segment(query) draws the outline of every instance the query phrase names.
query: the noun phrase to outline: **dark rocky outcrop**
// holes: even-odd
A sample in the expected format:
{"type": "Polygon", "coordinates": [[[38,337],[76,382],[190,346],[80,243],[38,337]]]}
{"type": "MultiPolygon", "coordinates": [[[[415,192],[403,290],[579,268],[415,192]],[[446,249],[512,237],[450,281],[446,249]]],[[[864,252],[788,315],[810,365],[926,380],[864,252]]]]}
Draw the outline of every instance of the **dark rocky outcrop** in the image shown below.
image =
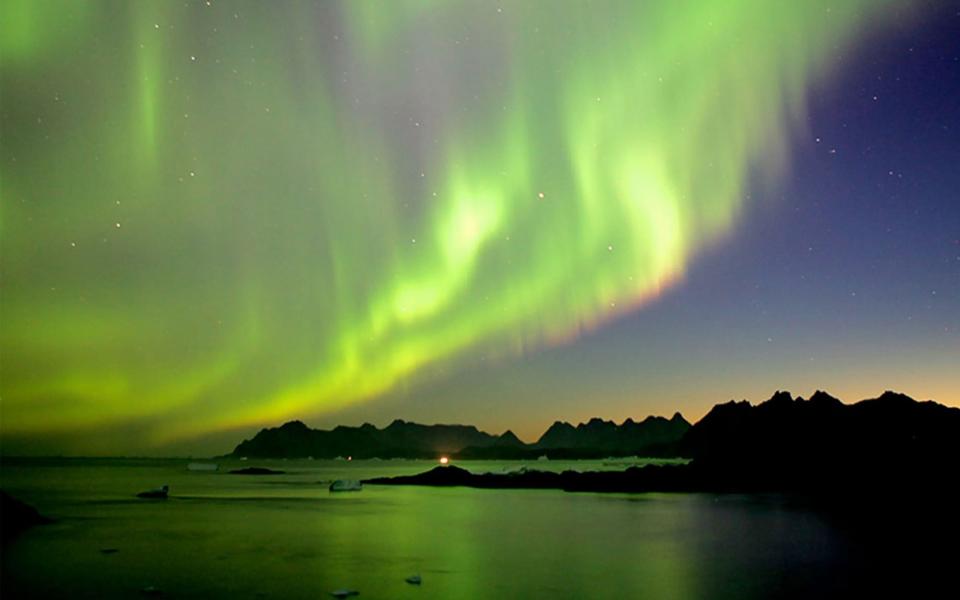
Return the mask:
{"type": "Polygon", "coordinates": [[[32,527],[52,522],[52,520],[42,515],[33,507],[11,496],[4,491],[0,489],[0,538],[4,544],[13,539],[26,530],[32,527]]]}
{"type": "Polygon", "coordinates": [[[164,500],[168,499],[169,491],[169,485],[163,485],[162,487],[149,490],[135,494],[138,498],[147,499],[157,499],[164,500]]]}
{"type": "Polygon", "coordinates": [[[240,475],[278,475],[286,473],[281,470],[277,470],[261,467],[248,467],[246,468],[237,469],[229,471],[229,474],[240,475]]]}
{"type": "Polygon", "coordinates": [[[457,486],[493,489],[559,489],[567,491],[599,491],[622,492],[667,491],[692,491],[696,486],[692,485],[689,468],[684,465],[649,466],[631,467],[623,471],[582,472],[574,471],[555,472],[532,470],[525,470],[509,473],[486,473],[476,474],[455,466],[438,467],[417,475],[366,480],[362,483],[389,485],[417,485],[439,487],[453,487],[457,486]]]}

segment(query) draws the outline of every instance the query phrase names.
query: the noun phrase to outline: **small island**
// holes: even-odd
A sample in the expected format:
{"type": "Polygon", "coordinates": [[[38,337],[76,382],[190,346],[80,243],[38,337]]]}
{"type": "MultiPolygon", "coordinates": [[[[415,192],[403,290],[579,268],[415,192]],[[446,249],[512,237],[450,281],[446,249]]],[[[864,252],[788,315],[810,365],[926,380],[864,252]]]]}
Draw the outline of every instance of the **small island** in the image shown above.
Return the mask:
{"type": "Polygon", "coordinates": [[[261,467],[247,467],[229,471],[229,474],[236,475],[280,475],[285,473],[284,471],[261,467]]]}

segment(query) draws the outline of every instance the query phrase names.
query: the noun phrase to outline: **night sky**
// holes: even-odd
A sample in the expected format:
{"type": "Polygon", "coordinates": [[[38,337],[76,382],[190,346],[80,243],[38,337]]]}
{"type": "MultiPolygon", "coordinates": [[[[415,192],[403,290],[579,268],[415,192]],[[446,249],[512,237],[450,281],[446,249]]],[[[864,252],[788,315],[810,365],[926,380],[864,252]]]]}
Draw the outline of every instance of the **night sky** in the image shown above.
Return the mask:
{"type": "Polygon", "coordinates": [[[531,442],[553,421],[682,413],[692,421],[731,397],[761,401],[780,388],[805,396],[820,388],[851,402],[891,389],[958,407],[960,396],[960,2],[809,1],[776,3],[757,0],[643,2],[626,1],[130,2],[6,0],[0,6],[0,366],[3,454],[219,454],[262,427],[297,418],[317,427],[408,419],[423,422],[465,422],[496,433],[509,428],[531,442]]]}

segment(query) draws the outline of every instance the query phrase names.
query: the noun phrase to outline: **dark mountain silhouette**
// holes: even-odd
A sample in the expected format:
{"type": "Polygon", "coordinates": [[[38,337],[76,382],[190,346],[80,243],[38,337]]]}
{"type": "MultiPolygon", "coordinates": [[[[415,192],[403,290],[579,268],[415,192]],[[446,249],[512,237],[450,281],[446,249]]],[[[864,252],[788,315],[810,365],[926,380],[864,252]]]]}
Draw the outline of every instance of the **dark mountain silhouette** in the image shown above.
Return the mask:
{"type": "Polygon", "coordinates": [[[955,466],[960,456],[960,409],[947,407],[931,401],[918,402],[902,394],[887,391],[879,397],[848,405],[820,390],[807,399],[793,397],[787,392],[777,392],[768,400],[755,406],[745,401],[719,404],[692,427],[679,413],[672,418],[650,417],[638,423],[628,419],[621,425],[595,418],[575,426],[560,421],[553,424],[535,444],[526,445],[508,430],[498,437],[465,425],[424,425],[397,420],[382,430],[368,423],[358,427],[337,427],[331,431],[313,430],[297,420],[262,432],[238,445],[232,455],[264,458],[301,457],[331,458],[335,456],[432,458],[442,453],[459,458],[508,458],[530,460],[545,454],[551,458],[597,458],[609,456],[683,456],[693,459],[688,469],[669,479],[685,489],[776,490],[835,487],[839,489],[881,485],[897,470],[899,480],[926,484],[940,479],[938,471],[955,466]]]}
{"type": "Polygon", "coordinates": [[[540,449],[595,449],[618,455],[633,454],[657,446],[668,446],[680,440],[691,426],[680,413],[676,413],[672,419],[651,416],[639,423],[628,418],[620,427],[611,421],[594,418],[585,424],[581,423],[575,427],[565,422],[555,422],[541,437],[534,446],[540,449]]]}
{"type": "Polygon", "coordinates": [[[330,431],[310,429],[300,421],[289,422],[277,428],[262,429],[252,440],[245,440],[235,448],[232,455],[265,458],[329,458],[351,456],[355,458],[434,457],[439,453],[454,453],[468,446],[485,447],[497,445],[511,447],[521,442],[510,431],[499,437],[479,431],[476,427],[460,425],[422,425],[397,419],[385,428],[380,429],[368,423],[358,427],[339,426],[330,431]]]}
{"type": "Polygon", "coordinates": [[[566,422],[557,421],[533,444],[527,445],[522,443],[511,445],[497,444],[485,447],[467,447],[456,453],[457,458],[482,459],[508,459],[529,460],[544,456],[555,459],[583,459],[622,456],[671,457],[678,456],[680,441],[691,425],[677,412],[672,419],[651,416],[638,423],[629,418],[620,425],[597,418],[574,426],[566,422]]]}
{"type": "Polygon", "coordinates": [[[568,422],[555,421],[541,437],[535,445],[545,448],[568,448],[573,447],[576,443],[577,433],[577,429],[568,422]]]}
{"type": "MultiPolygon", "coordinates": [[[[887,391],[879,397],[848,405],[820,390],[808,400],[793,397],[787,392],[777,392],[771,399],[756,406],[744,401],[719,404],[685,433],[678,449],[692,460],[689,464],[635,467],[622,471],[546,473],[528,470],[515,473],[478,475],[441,468],[415,476],[374,480],[370,483],[523,488],[554,488],[575,491],[612,491],[795,492],[827,499],[834,506],[846,501],[859,512],[868,510],[862,505],[864,497],[882,495],[885,506],[893,502],[939,508],[957,501],[960,466],[960,410],[928,401],[922,403],[902,394],[887,391]]],[[[616,425],[594,421],[576,428],[558,422],[540,439],[559,444],[572,444],[580,439],[607,440],[616,425]]]]}
{"type": "Polygon", "coordinates": [[[822,391],[817,391],[807,400],[792,397],[788,392],[777,392],[767,401],[755,406],[743,401],[717,405],[687,433],[681,443],[681,453],[693,459],[693,464],[720,484],[736,487],[762,487],[778,489],[833,486],[839,489],[880,485],[898,470],[897,478],[926,485],[938,479],[937,470],[956,464],[960,458],[960,409],[947,407],[931,401],[919,402],[905,395],[888,391],[879,397],[848,405],[822,391]]]}
{"type": "Polygon", "coordinates": [[[522,448],[526,446],[511,430],[507,430],[493,442],[495,447],[503,447],[522,448]]]}
{"type": "Polygon", "coordinates": [[[545,454],[552,458],[591,458],[634,455],[657,456],[676,456],[681,438],[691,426],[678,412],[672,419],[649,417],[638,423],[628,418],[622,425],[596,418],[575,427],[566,423],[556,423],[534,444],[524,444],[510,429],[499,436],[490,435],[472,426],[456,425],[424,425],[397,420],[382,430],[370,424],[354,427],[339,426],[330,431],[310,429],[300,421],[288,422],[280,427],[261,430],[253,439],[244,441],[235,448],[231,455],[264,458],[333,458],[339,456],[360,458],[381,457],[432,458],[441,453],[453,455],[459,458],[508,459],[534,459],[545,454]]]}

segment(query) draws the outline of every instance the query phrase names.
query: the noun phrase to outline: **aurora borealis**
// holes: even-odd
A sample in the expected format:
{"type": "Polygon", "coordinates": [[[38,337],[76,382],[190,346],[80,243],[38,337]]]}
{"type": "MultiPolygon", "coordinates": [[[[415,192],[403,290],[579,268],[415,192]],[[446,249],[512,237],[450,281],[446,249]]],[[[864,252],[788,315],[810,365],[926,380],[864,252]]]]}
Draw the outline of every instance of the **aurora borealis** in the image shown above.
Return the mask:
{"type": "MultiPolygon", "coordinates": [[[[319,419],[355,408],[385,406],[384,419],[398,390],[452,386],[478,362],[495,365],[478,378],[492,378],[519,357],[542,355],[561,342],[577,347],[584,332],[603,333],[688,280],[690,264],[737,236],[752,211],[771,210],[753,196],[775,197],[790,166],[812,91],[842,82],[842,60],[908,10],[873,1],[767,3],[755,0],[643,2],[374,2],[284,3],[62,2],[6,1],[0,10],[0,149],[2,280],[0,344],[3,436],[9,440],[54,439],[70,452],[117,452],[180,448],[223,432],[246,431],[292,418],[319,419]]],[[[517,394],[506,402],[552,414],[550,401],[517,394]]],[[[582,362],[576,370],[589,382],[603,367],[582,362]]],[[[631,340],[640,349],[662,344],[658,336],[631,340]]],[[[604,402],[588,403],[585,412],[604,413],[604,402]]],[[[470,404],[485,402],[473,384],[470,404]]],[[[948,304],[934,318],[954,315],[948,304]]]]}

